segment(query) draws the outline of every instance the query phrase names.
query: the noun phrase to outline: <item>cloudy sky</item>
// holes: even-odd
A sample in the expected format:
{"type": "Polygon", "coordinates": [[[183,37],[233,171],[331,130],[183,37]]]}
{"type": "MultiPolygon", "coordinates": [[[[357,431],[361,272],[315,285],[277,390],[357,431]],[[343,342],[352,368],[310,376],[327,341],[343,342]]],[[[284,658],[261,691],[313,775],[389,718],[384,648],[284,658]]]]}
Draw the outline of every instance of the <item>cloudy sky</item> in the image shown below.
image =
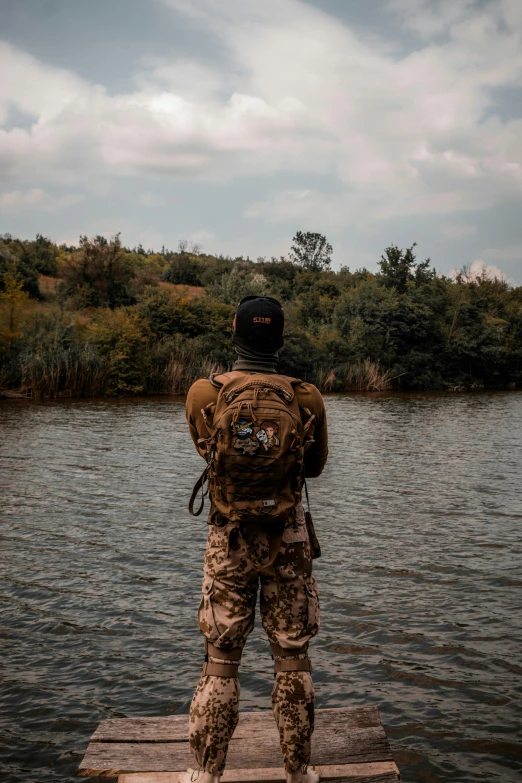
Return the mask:
{"type": "Polygon", "coordinates": [[[31,238],[38,231],[59,241],[76,242],[79,234],[121,234],[125,244],[143,243],[146,247],[175,246],[182,237],[199,243],[205,251],[255,257],[286,254],[296,229],[324,232],[334,246],[334,265],[375,268],[383,248],[392,243],[405,246],[417,241],[419,257],[430,257],[441,273],[476,262],[501,269],[511,281],[522,284],[522,0],[0,0],[0,231],[31,238]]]}

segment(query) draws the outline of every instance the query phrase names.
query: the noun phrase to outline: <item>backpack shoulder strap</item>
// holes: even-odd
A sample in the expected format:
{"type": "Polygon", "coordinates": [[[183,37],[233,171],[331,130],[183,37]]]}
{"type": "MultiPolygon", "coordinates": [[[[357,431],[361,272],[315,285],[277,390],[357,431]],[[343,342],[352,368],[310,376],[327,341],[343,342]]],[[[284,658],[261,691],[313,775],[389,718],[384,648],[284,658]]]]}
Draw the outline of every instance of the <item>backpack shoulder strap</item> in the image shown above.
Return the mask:
{"type": "Polygon", "coordinates": [[[208,485],[206,491],[204,488],[206,482],[209,476],[209,466],[208,463],[203,472],[197,481],[193,489],[189,503],[188,509],[190,514],[193,516],[198,516],[202,513],[204,506],[204,500],[209,490],[208,485]],[[198,510],[194,511],[194,505],[197,495],[201,489],[201,501],[198,510]]]}
{"type": "Polygon", "coordinates": [[[230,381],[241,377],[245,375],[245,373],[241,371],[229,371],[229,372],[213,374],[208,378],[215,387],[221,387],[230,381]]]}
{"type": "Polygon", "coordinates": [[[220,382],[215,379],[219,376],[212,374],[211,374],[208,379],[211,385],[216,388],[221,388],[224,384],[220,382]]]}
{"type": "Polygon", "coordinates": [[[303,383],[302,379],[290,377],[291,376],[283,376],[281,377],[285,377],[288,382],[292,385],[292,387],[299,385],[303,383]]]}

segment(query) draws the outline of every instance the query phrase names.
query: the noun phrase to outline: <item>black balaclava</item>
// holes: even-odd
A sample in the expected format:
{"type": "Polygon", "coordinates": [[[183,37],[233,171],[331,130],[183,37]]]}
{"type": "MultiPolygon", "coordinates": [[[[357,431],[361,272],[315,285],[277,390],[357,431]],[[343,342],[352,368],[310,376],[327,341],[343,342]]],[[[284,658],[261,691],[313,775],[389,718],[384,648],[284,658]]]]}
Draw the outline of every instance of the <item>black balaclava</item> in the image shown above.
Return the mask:
{"type": "Polygon", "coordinates": [[[260,297],[250,296],[242,299],[238,306],[236,313],[233,343],[238,357],[231,369],[252,372],[278,373],[277,365],[279,356],[279,351],[283,344],[284,320],[283,309],[278,301],[270,297],[260,297]]]}
{"type": "Polygon", "coordinates": [[[241,370],[255,372],[278,373],[277,366],[279,356],[279,351],[263,352],[256,351],[250,346],[248,341],[240,337],[234,332],[233,342],[237,357],[236,361],[233,363],[232,370],[241,370]]]}

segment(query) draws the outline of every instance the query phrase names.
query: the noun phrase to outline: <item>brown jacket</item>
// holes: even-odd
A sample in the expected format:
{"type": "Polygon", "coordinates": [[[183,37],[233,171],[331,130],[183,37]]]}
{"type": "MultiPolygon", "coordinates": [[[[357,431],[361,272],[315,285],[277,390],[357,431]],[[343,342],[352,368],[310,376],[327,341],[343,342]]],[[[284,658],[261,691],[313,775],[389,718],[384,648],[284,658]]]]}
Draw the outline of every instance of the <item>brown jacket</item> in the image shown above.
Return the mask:
{"type": "MultiPolygon", "coordinates": [[[[328,444],[327,427],[324,402],[320,392],[314,385],[307,383],[300,383],[295,389],[298,402],[303,407],[309,409],[316,418],[315,423],[314,442],[305,454],[305,477],[310,478],[320,476],[327,459],[328,451],[328,444]]],[[[186,413],[190,434],[195,445],[201,456],[205,458],[205,451],[197,447],[197,439],[209,437],[209,433],[205,425],[201,410],[217,400],[219,389],[211,384],[208,379],[200,379],[193,384],[188,392],[186,406],[186,413]]]]}

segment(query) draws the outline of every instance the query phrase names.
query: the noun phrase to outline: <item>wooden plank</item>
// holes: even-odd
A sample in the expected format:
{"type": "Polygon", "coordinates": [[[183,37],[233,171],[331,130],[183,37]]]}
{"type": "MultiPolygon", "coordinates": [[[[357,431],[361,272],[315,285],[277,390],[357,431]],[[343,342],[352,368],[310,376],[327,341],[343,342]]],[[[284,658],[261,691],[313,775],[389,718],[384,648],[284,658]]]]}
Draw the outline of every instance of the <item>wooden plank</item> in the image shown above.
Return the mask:
{"type": "MultiPolygon", "coordinates": [[[[188,734],[188,714],[159,717],[129,718],[108,719],[101,722],[91,738],[90,742],[163,742],[186,741],[188,734]]],[[[357,707],[351,708],[317,709],[315,713],[316,726],[328,726],[336,732],[344,729],[374,727],[381,726],[377,707],[357,707]]],[[[275,724],[271,710],[257,712],[241,712],[238,724],[233,738],[240,739],[251,737],[266,728],[272,728],[275,724]]]]}
{"type": "MultiPolygon", "coordinates": [[[[323,781],[346,780],[352,783],[356,780],[382,780],[384,775],[394,782],[398,781],[398,770],[394,762],[379,762],[375,763],[339,765],[326,765],[315,767],[323,781]]],[[[286,780],[284,768],[270,768],[225,770],[221,779],[222,783],[280,783],[286,780]]],[[[117,783],[182,783],[186,773],[178,772],[162,772],[132,773],[120,775],[117,783]]]]}
{"type": "Polygon", "coordinates": [[[336,778],[330,779],[330,783],[345,783],[347,780],[350,783],[398,783],[398,779],[395,773],[386,773],[384,774],[365,776],[358,776],[350,778],[336,778]]]}
{"type": "MultiPolygon", "coordinates": [[[[119,774],[135,772],[183,771],[194,764],[187,742],[137,743],[98,742],[90,744],[78,771],[81,776],[115,776],[114,770],[119,774]]],[[[332,730],[328,724],[316,727],[313,739],[313,763],[330,765],[393,760],[386,735],[382,727],[354,728],[347,732],[332,730]]],[[[233,737],[230,743],[227,759],[227,769],[273,767],[280,764],[281,754],[278,734],[274,724],[263,735],[261,744],[259,736],[245,738],[233,737]]]]}
{"type": "Polygon", "coordinates": [[[394,761],[387,761],[383,762],[358,763],[342,765],[319,765],[315,768],[319,771],[322,779],[329,780],[336,778],[347,778],[359,776],[367,776],[383,774],[393,774],[397,777],[401,777],[399,771],[394,761]]]}

